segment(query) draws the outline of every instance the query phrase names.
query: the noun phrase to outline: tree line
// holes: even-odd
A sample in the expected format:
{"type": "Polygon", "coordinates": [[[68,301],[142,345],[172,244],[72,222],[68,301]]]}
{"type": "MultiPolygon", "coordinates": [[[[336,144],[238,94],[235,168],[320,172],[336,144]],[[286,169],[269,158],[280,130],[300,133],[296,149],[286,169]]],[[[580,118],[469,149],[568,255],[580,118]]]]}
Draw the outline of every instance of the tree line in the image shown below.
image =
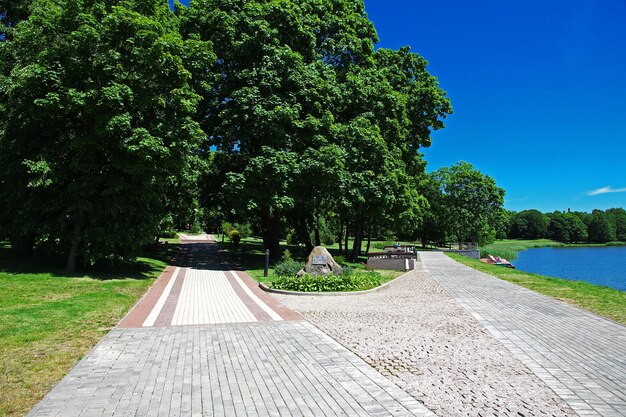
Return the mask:
{"type": "Polygon", "coordinates": [[[373,23],[368,19],[362,0],[192,0],[188,8],[177,4],[173,11],[165,0],[28,0],[0,2],[0,231],[24,255],[37,250],[66,256],[69,271],[78,263],[131,258],[164,230],[188,222],[250,221],[275,259],[280,256],[279,241],[288,234],[306,245],[319,243],[326,225],[336,225],[349,258],[358,257],[365,236],[396,231],[415,231],[430,208],[424,184],[428,182],[421,149],[430,145],[432,131],[445,127],[443,121],[452,111],[448,97],[428,70],[426,60],[406,47],[395,50],[374,47],[378,40],[373,23]]]}
{"type": "Polygon", "coordinates": [[[534,209],[507,213],[506,236],[513,239],[535,239],[546,238],[565,243],[579,243],[583,242],[602,243],[617,241],[626,242],[626,211],[622,208],[612,208],[605,210],[594,209],[591,213],[575,211],[544,213],[534,209]]]}

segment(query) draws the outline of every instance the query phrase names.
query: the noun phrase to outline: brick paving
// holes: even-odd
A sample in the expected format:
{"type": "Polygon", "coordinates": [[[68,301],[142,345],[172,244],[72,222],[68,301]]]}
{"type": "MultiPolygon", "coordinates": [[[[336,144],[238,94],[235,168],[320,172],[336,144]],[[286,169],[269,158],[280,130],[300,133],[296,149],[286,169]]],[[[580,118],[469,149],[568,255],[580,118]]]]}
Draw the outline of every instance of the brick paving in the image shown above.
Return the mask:
{"type": "Polygon", "coordinates": [[[536,375],[521,362],[479,322],[448,294],[426,271],[414,271],[378,291],[367,294],[326,297],[277,295],[282,304],[294,309],[319,328],[358,355],[384,375],[440,416],[575,416],[574,411],[536,375]]]}
{"type": "Polygon", "coordinates": [[[206,243],[210,236],[186,240],[182,255],[161,277],[129,314],[30,412],[29,416],[85,417],[98,416],[290,416],[434,416],[429,410],[358,357],[315,327],[262,291],[245,272],[237,270],[218,254],[216,245],[206,243]]]}
{"type": "Polygon", "coordinates": [[[482,273],[453,261],[441,253],[424,252],[420,255],[433,278],[517,357],[568,403],[580,416],[626,416],[626,327],[564,303],[482,273]]]}
{"type": "Polygon", "coordinates": [[[424,407],[356,356],[308,323],[303,321],[264,323],[245,323],[205,326],[131,329],[115,329],[31,412],[32,416],[413,416],[431,415],[424,407]]]}

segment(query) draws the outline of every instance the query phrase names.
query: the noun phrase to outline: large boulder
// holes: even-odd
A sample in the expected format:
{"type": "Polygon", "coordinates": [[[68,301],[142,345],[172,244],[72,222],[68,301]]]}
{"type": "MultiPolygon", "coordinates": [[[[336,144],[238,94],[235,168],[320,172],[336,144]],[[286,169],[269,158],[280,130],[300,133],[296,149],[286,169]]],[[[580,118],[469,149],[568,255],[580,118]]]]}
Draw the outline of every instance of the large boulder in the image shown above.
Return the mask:
{"type": "Polygon", "coordinates": [[[317,246],[311,251],[306,264],[304,270],[299,271],[298,276],[302,276],[306,273],[313,275],[328,275],[332,273],[334,275],[341,275],[343,271],[340,265],[336,263],[334,259],[327,249],[321,246],[317,246]]]}

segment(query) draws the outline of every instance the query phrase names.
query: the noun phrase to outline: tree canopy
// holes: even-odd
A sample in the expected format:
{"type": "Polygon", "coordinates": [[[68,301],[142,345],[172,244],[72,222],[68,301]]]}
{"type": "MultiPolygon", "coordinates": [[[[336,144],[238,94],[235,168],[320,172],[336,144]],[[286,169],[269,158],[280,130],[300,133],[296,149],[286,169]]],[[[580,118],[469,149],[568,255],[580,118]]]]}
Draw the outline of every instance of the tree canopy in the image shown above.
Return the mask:
{"type": "Polygon", "coordinates": [[[77,258],[86,261],[130,257],[140,245],[153,239],[163,228],[208,215],[235,222],[252,222],[275,258],[280,257],[279,241],[288,234],[306,245],[355,236],[351,250],[344,244],[346,255],[353,259],[360,255],[362,241],[377,232],[412,235],[427,214],[428,203],[420,187],[426,177],[422,149],[431,145],[431,132],[444,127],[443,120],[452,112],[448,97],[428,70],[426,60],[406,47],[397,50],[373,48],[379,38],[361,0],[192,0],[188,8],[178,3],[173,12],[164,0],[39,0],[2,3],[0,15],[5,29],[1,49],[0,193],[3,226],[15,246],[28,253],[34,247],[68,256],[68,269],[73,269],[77,258]]]}
{"type": "Polygon", "coordinates": [[[247,0],[197,0],[181,13],[185,34],[213,42],[217,58],[213,70],[218,75],[216,86],[203,102],[202,115],[203,127],[220,155],[213,175],[224,179],[220,181],[209,180],[206,201],[225,202],[241,217],[251,216],[258,220],[264,241],[276,259],[279,255],[278,245],[286,221],[305,244],[311,245],[310,235],[319,236],[319,225],[335,212],[347,231],[355,236],[351,258],[358,256],[365,231],[377,222],[388,222],[392,218],[409,228],[414,226],[426,204],[417,192],[418,177],[424,174],[424,166],[419,149],[430,145],[430,131],[444,127],[442,121],[451,111],[449,101],[435,79],[426,70],[426,60],[407,49],[373,51],[377,36],[360,0],[253,1],[247,0]]]}
{"type": "Polygon", "coordinates": [[[452,236],[459,242],[483,242],[495,239],[496,227],[502,214],[505,191],[497,185],[494,179],[474,168],[471,164],[462,161],[450,167],[444,167],[432,173],[432,180],[440,193],[435,199],[437,208],[441,211],[436,215],[441,219],[437,222],[444,226],[446,235],[452,236]]]}
{"type": "Polygon", "coordinates": [[[194,118],[200,97],[191,85],[207,81],[192,78],[193,69],[209,67],[215,59],[209,43],[195,39],[183,39],[178,30],[177,18],[165,2],[154,0],[85,1],[81,2],[37,0],[29,19],[20,25],[2,52],[12,55],[15,63],[9,74],[0,81],[0,95],[6,106],[0,119],[0,166],[2,170],[0,197],[5,225],[14,242],[27,248],[35,245],[68,255],[68,269],[73,270],[77,257],[87,260],[128,256],[155,234],[164,212],[168,187],[191,162],[205,135],[194,118]]]}

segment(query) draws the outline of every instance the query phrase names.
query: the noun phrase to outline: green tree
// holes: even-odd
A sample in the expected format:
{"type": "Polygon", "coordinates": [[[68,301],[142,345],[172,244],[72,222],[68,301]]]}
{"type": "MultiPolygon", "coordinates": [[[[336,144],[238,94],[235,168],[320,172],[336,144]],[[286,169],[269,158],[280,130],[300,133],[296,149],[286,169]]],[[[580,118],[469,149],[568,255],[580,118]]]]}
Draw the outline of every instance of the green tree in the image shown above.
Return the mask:
{"type": "MultiPolygon", "coordinates": [[[[217,174],[223,178],[220,197],[237,210],[239,217],[252,216],[259,219],[264,242],[274,258],[280,257],[279,243],[282,233],[283,218],[295,206],[294,185],[303,170],[300,165],[301,157],[307,148],[323,148],[328,139],[323,134],[332,120],[327,113],[333,73],[321,59],[316,31],[320,28],[320,18],[316,15],[315,2],[224,0],[199,0],[191,3],[190,8],[182,13],[187,36],[199,36],[213,43],[218,57],[211,69],[218,76],[217,87],[204,97],[201,117],[203,127],[222,156],[220,167],[225,169],[217,174]]],[[[330,54],[335,46],[327,42],[330,54]]]]}
{"type": "Polygon", "coordinates": [[[553,239],[565,243],[577,243],[586,241],[588,237],[587,227],[580,217],[572,213],[564,213],[556,211],[550,215],[549,214],[550,220],[548,227],[548,234],[553,239]]]}
{"type": "Polygon", "coordinates": [[[626,210],[623,208],[612,208],[605,211],[611,223],[612,228],[614,228],[615,232],[616,239],[620,241],[626,241],[626,210]]]}
{"type": "Polygon", "coordinates": [[[530,210],[524,210],[514,215],[510,227],[510,237],[524,239],[537,239],[546,237],[547,233],[549,220],[547,216],[539,211],[534,209],[530,210]]]}
{"type": "Polygon", "coordinates": [[[615,228],[611,221],[610,217],[604,211],[595,209],[592,213],[588,228],[588,238],[590,242],[604,243],[616,240],[615,228]]]}
{"type": "Polygon", "coordinates": [[[475,169],[471,164],[463,161],[449,168],[445,167],[432,173],[434,180],[441,185],[443,215],[445,224],[451,236],[455,237],[458,242],[477,242],[482,243],[490,238],[495,238],[495,228],[502,208],[505,191],[496,185],[495,180],[475,169]]]}
{"type": "MultiPolygon", "coordinates": [[[[167,185],[192,162],[191,156],[205,136],[193,118],[200,98],[191,86],[193,69],[209,68],[215,60],[209,43],[194,39],[183,40],[178,31],[177,18],[165,2],[158,0],[129,0],[53,1],[39,0],[34,4],[32,16],[15,29],[13,41],[7,43],[16,61],[10,76],[1,80],[0,95],[7,106],[0,119],[0,168],[2,172],[0,199],[11,236],[67,255],[67,269],[73,271],[78,257],[88,260],[132,256],[140,245],[153,239],[165,214],[167,185]]],[[[202,78],[193,80],[195,84],[209,82],[202,78]]]]}
{"type": "Polygon", "coordinates": [[[427,203],[418,191],[421,178],[425,175],[425,166],[420,149],[431,145],[431,132],[444,127],[443,120],[451,111],[450,102],[435,78],[426,71],[427,61],[405,47],[395,51],[381,48],[375,53],[371,62],[349,68],[345,73],[345,79],[340,83],[343,96],[335,113],[344,135],[339,135],[341,144],[349,157],[345,172],[349,180],[345,192],[347,206],[342,210],[346,224],[351,224],[354,232],[354,244],[350,256],[353,260],[358,256],[364,231],[377,226],[414,233],[421,222],[427,203]]]}
{"type": "Polygon", "coordinates": [[[420,183],[420,192],[428,202],[428,206],[426,210],[422,221],[419,225],[417,233],[424,248],[429,243],[444,243],[448,240],[447,213],[447,209],[444,202],[444,195],[442,191],[444,187],[442,182],[443,178],[435,175],[429,175],[420,183]]]}

